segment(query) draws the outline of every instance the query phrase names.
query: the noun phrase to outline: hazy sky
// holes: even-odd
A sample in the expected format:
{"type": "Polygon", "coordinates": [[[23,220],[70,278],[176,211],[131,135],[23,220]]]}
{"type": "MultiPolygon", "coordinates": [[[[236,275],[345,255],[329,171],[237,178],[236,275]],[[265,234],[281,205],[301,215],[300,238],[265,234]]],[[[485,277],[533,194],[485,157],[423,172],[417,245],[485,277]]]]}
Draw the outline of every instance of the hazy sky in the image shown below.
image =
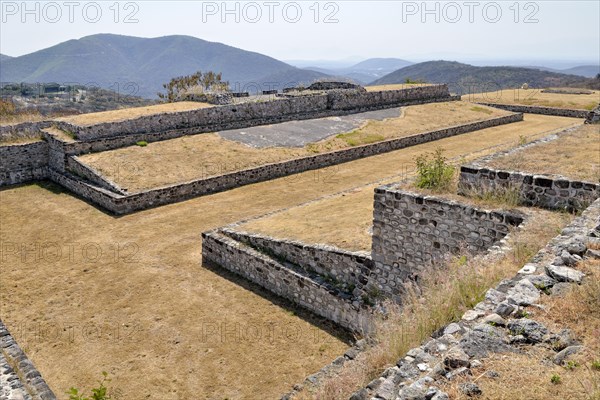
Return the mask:
{"type": "Polygon", "coordinates": [[[416,61],[433,58],[456,59],[465,61],[478,59],[553,60],[600,62],[600,2],[596,1],[414,1],[243,1],[239,2],[205,1],[108,1],[75,1],[37,2],[1,1],[0,52],[13,56],[21,55],[71,39],[98,33],[112,33],[148,37],[179,34],[192,36],[266,54],[283,60],[364,58],[373,57],[397,57],[416,61]]]}

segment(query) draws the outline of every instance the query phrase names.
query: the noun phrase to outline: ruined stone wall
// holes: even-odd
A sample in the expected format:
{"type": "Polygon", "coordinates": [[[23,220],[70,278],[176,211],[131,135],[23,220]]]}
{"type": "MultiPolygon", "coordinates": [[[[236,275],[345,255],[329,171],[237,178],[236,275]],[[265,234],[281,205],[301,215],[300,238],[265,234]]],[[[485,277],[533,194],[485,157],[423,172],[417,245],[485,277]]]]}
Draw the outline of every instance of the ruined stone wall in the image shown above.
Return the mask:
{"type": "Polygon", "coordinates": [[[289,264],[280,262],[246,245],[216,231],[202,233],[202,251],[203,263],[214,263],[263,287],[274,293],[295,303],[346,328],[363,334],[370,324],[370,313],[367,308],[355,301],[349,296],[342,293],[336,288],[330,284],[318,281],[304,271],[295,269],[289,264]]]}
{"type": "Polygon", "coordinates": [[[531,106],[507,104],[486,103],[478,102],[477,104],[498,108],[514,112],[548,115],[568,117],[579,118],[587,118],[590,112],[589,110],[573,109],[568,109],[551,107],[537,106],[531,106]]]}
{"type": "Polygon", "coordinates": [[[66,160],[66,168],[69,172],[90,182],[100,187],[114,192],[118,194],[124,195],[126,194],[117,184],[102,176],[100,172],[89,166],[81,162],[77,156],[69,156],[66,160]]]}
{"type": "Polygon", "coordinates": [[[469,165],[461,167],[459,182],[459,188],[464,193],[472,192],[481,194],[489,191],[508,190],[514,190],[518,192],[519,200],[523,205],[554,209],[558,209],[570,211],[580,211],[584,209],[595,200],[600,197],[600,184],[573,180],[562,177],[553,177],[545,175],[537,175],[514,171],[491,169],[484,166],[469,165]]]}
{"type": "Polygon", "coordinates": [[[7,125],[0,126],[0,141],[3,141],[15,139],[33,139],[42,137],[41,129],[49,127],[52,123],[49,121],[41,121],[39,122],[26,122],[17,124],[7,125]]]}
{"type": "Polygon", "coordinates": [[[367,284],[373,264],[369,253],[363,252],[351,252],[331,246],[321,245],[309,245],[302,242],[283,239],[277,239],[254,233],[242,232],[235,229],[225,228],[220,231],[235,240],[267,253],[278,259],[286,260],[302,268],[308,272],[313,272],[321,276],[334,285],[351,293],[354,288],[361,289],[367,284]]]}
{"type": "Polygon", "coordinates": [[[518,226],[523,220],[522,216],[504,212],[480,210],[468,205],[433,196],[426,196],[397,189],[394,185],[387,185],[375,189],[374,206],[374,219],[372,243],[372,258],[375,265],[373,273],[377,278],[377,282],[370,282],[386,295],[391,295],[395,300],[400,301],[406,284],[417,283],[425,269],[434,262],[441,259],[449,252],[458,252],[463,248],[472,252],[482,252],[507,235],[512,227],[518,226]]]}
{"type": "Polygon", "coordinates": [[[276,123],[291,120],[306,119],[337,115],[341,112],[353,111],[353,113],[396,106],[409,102],[427,102],[434,99],[451,100],[446,84],[429,86],[391,91],[373,92],[344,91],[308,96],[302,96],[262,102],[253,102],[211,107],[188,111],[164,113],[140,117],[123,121],[101,123],[88,126],[81,126],[61,121],[56,124],[61,129],[75,133],[79,140],[87,141],[102,138],[144,133],[153,133],[173,130],[194,129],[195,133],[215,131],[276,123]]]}
{"type": "Polygon", "coordinates": [[[0,146],[0,186],[12,185],[22,183],[33,180],[43,179],[47,176],[48,166],[48,143],[44,141],[39,142],[0,146]]]}
{"type": "MultiPolygon", "coordinates": [[[[59,179],[57,183],[68,183],[68,188],[77,194],[117,214],[123,214],[193,198],[230,189],[244,185],[273,179],[310,170],[317,169],[333,165],[449,137],[490,127],[523,120],[522,114],[509,115],[409,136],[345,149],[261,166],[217,176],[140,192],[123,196],[103,192],[97,195],[93,193],[97,186],[82,182],[77,182],[77,177],[69,176],[59,179]]],[[[64,171],[65,157],[53,156],[52,148],[55,142],[51,140],[51,160],[55,160],[53,169],[59,172],[64,171]]],[[[65,148],[71,144],[64,144],[65,148]]]]}

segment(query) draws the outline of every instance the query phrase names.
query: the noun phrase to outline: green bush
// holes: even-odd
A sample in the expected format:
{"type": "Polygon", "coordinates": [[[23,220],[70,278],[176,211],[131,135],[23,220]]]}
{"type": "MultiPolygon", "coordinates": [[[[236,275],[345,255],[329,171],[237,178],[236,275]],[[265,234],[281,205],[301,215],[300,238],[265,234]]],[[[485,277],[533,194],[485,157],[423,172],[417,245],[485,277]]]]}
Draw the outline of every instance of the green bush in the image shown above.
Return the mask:
{"type": "Polygon", "coordinates": [[[144,147],[148,145],[148,142],[144,141],[140,141],[136,142],[136,144],[137,146],[144,147]]]}
{"type": "Polygon", "coordinates": [[[416,166],[418,175],[416,185],[420,188],[442,190],[448,188],[452,181],[454,176],[455,168],[447,163],[447,161],[443,154],[443,149],[439,148],[432,154],[422,154],[416,158],[416,166]]]}
{"type": "Polygon", "coordinates": [[[92,395],[91,397],[86,397],[81,393],[79,393],[79,390],[73,387],[72,387],[65,393],[69,395],[69,400],[110,400],[113,398],[107,393],[108,389],[105,384],[111,381],[111,379],[108,379],[108,373],[104,371],[102,373],[103,377],[102,381],[99,381],[99,387],[91,389],[92,395]]]}

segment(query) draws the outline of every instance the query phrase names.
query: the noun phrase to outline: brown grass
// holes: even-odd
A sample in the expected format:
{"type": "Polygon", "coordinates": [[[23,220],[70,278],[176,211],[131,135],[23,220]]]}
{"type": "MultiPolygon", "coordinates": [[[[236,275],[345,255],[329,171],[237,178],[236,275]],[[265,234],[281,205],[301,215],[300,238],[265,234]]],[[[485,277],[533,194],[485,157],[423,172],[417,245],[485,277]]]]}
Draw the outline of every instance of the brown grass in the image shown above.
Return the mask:
{"type": "Polygon", "coordinates": [[[301,393],[300,399],[337,400],[346,399],[354,392],[382,373],[384,369],[392,365],[410,349],[423,343],[435,331],[453,321],[459,319],[462,314],[483,299],[485,292],[504,278],[512,277],[523,264],[559,232],[560,228],[567,224],[572,216],[546,211],[538,211],[532,216],[533,220],[526,228],[519,232],[513,232],[509,241],[513,248],[493,265],[478,258],[467,259],[466,264],[456,258],[429,274],[424,284],[423,294],[407,299],[403,309],[391,307],[390,317],[377,323],[377,336],[378,344],[362,354],[355,362],[345,366],[340,374],[327,380],[318,388],[311,392],[307,390],[301,393]]]}
{"type": "Polygon", "coordinates": [[[149,106],[127,108],[100,112],[83,114],[59,118],[56,119],[77,125],[85,126],[108,122],[116,122],[139,117],[162,113],[179,112],[211,107],[213,105],[206,103],[182,101],[183,102],[168,103],[149,106]]]}
{"type": "Polygon", "coordinates": [[[573,132],[562,136],[558,139],[548,143],[540,144],[512,154],[494,160],[488,164],[494,168],[517,170],[545,174],[561,175],[573,179],[595,182],[600,182],[600,126],[594,125],[582,125],[573,132]]]}
{"type": "Polygon", "coordinates": [[[463,95],[461,100],[465,101],[489,103],[531,105],[572,109],[583,109],[590,110],[597,106],[600,101],[600,91],[592,91],[592,94],[574,94],[552,93],[542,93],[540,89],[506,89],[498,91],[463,95]]]}
{"type": "Polygon", "coordinates": [[[100,371],[107,370],[113,378],[111,385],[126,399],[144,398],[166,400],[188,398],[211,399],[274,398],[342,353],[346,345],[332,333],[314,327],[326,327],[307,313],[297,310],[299,317],[280,307],[277,299],[256,288],[249,290],[244,281],[225,277],[200,265],[201,253],[200,232],[240,220],[289,207],[398,174],[406,160],[423,151],[441,145],[454,154],[473,153],[497,144],[512,145],[524,131],[533,135],[573,123],[570,118],[527,116],[525,122],[480,131],[444,140],[437,143],[354,161],[342,165],[242,187],[229,191],[116,218],[105,213],[52,185],[28,185],[0,191],[0,240],[4,252],[1,266],[0,317],[59,397],[70,385],[88,389],[97,384],[100,371]],[[277,336],[276,340],[234,341],[201,341],[203,324],[213,322],[265,327],[274,322],[277,326],[312,334],[289,338],[277,336]],[[63,334],[36,335],[37,327],[57,327],[66,328],[63,334]],[[50,245],[49,256],[40,250],[44,244],[50,245]],[[61,252],[58,258],[52,251],[57,243],[61,252]],[[13,245],[25,249],[15,254],[13,245]],[[94,329],[102,326],[99,339],[94,329]],[[92,327],[91,337],[85,327],[92,327]],[[115,259],[115,247],[120,251],[115,259]],[[101,257],[96,256],[100,245],[101,257]]]}
{"type": "MultiPolygon", "coordinates": [[[[309,243],[322,243],[356,251],[369,251],[371,246],[371,237],[369,230],[372,224],[373,206],[373,189],[378,183],[300,207],[295,208],[270,216],[252,221],[242,225],[241,229],[281,238],[299,240],[309,243]]],[[[488,129],[409,148],[392,154],[398,154],[391,163],[394,167],[395,176],[385,179],[380,183],[389,183],[415,176],[414,158],[425,152],[430,152],[439,147],[444,148],[446,156],[453,159],[455,165],[501,150],[517,146],[519,136],[524,135],[533,138],[548,134],[548,130],[552,125],[547,125],[550,121],[536,115],[527,115],[524,122],[488,129]]],[[[450,188],[442,193],[444,197],[470,203],[482,208],[513,208],[517,204],[509,197],[489,196],[485,198],[466,198],[456,195],[457,174],[450,188]]],[[[329,174],[318,176],[324,182],[336,179],[334,166],[329,174]]],[[[406,189],[415,190],[412,178],[400,186],[406,189]]],[[[440,193],[433,191],[418,189],[422,192],[435,195],[440,193]]],[[[374,162],[379,157],[370,157],[374,162]]],[[[561,120],[562,124],[570,121],[561,120]]]]}
{"type": "Polygon", "coordinates": [[[132,192],[160,186],[218,175],[242,169],[300,157],[313,155],[320,152],[331,151],[369,142],[405,136],[448,126],[485,119],[498,115],[503,115],[507,113],[496,109],[491,116],[470,110],[471,104],[460,102],[448,102],[407,107],[403,117],[390,119],[383,121],[372,121],[364,127],[349,134],[340,135],[309,145],[304,148],[275,148],[259,149],[250,147],[240,143],[223,139],[215,134],[202,134],[153,143],[145,147],[134,146],[110,151],[82,156],[81,160],[100,171],[107,177],[132,192]]]}
{"type": "MultiPolygon", "coordinates": [[[[567,366],[558,366],[549,361],[555,353],[549,349],[541,347],[529,348],[525,354],[512,354],[494,355],[484,361],[483,368],[477,371],[476,380],[483,392],[482,399],[507,400],[525,398],[534,400],[563,399],[600,400],[600,371],[592,367],[592,362],[600,362],[600,261],[587,261],[577,266],[589,275],[581,286],[574,285],[564,297],[543,296],[541,302],[546,310],[536,310],[534,318],[547,326],[551,331],[556,332],[566,328],[570,329],[585,347],[584,351],[570,358],[574,363],[571,369],[567,366]],[[488,369],[500,373],[500,378],[490,379],[483,375],[488,369]],[[553,375],[560,376],[560,384],[550,383],[553,375]]],[[[453,399],[467,399],[456,389],[460,380],[446,388],[453,399]]]]}

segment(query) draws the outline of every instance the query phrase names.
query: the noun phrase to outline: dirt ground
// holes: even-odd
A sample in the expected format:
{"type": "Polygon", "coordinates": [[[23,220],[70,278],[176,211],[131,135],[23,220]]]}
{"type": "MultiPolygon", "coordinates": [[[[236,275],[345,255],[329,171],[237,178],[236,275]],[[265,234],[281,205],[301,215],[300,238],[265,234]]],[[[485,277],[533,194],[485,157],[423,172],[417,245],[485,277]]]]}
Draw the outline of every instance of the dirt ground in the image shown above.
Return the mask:
{"type": "Polygon", "coordinates": [[[201,264],[201,232],[240,220],[283,209],[401,173],[403,165],[421,152],[443,145],[450,155],[468,154],[499,144],[512,145],[524,131],[540,133],[573,124],[573,119],[527,115],[525,122],[480,131],[429,144],[351,162],[337,166],[238,188],[233,190],[116,218],[109,215],[52,185],[27,185],[0,191],[0,241],[2,245],[2,273],[0,277],[0,316],[52,388],[59,396],[71,386],[88,389],[96,385],[102,370],[108,371],[113,379],[110,385],[117,399],[234,399],[275,398],[342,353],[347,345],[332,328],[306,313],[286,306],[263,291],[225,273],[201,264]]]}
{"type": "Polygon", "coordinates": [[[218,175],[247,168],[349,147],[355,145],[399,137],[458,124],[477,121],[508,114],[504,111],[485,107],[477,107],[465,102],[447,102],[407,107],[402,116],[381,121],[370,121],[362,128],[346,134],[337,135],[328,139],[307,145],[303,148],[290,148],[278,147],[257,149],[238,142],[226,140],[215,134],[203,134],[152,143],[144,147],[134,146],[81,156],[81,160],[132,193],[146,189],[218,175]]]}
{"type": "Polygon", "coordinates": [[[548,174],[561,175],[573,179],[577,179],[596,183],[600,182],[600,125],[582,125],[578,129],[551,142],[533,146],[522,151],[493,160],[489,165],[494,168],[500,168],[533,172],[540,174],[548,174]]]}
{"type": "MultiPolygon", "coordinates": [[[[299,240],[309,243],[319,243],[332,245],[351,250],[369,251],[371,246],[371,237],[373,189],[377,184],[354,190],[243,224],[240,229],[277,237],[299,240]]],[[[414,158],[423,153],[431,152],[438,147],[444,148],[446,157],[454,159],[454,163],[459,163],[499,151],[517,146],[521,134],[530,140],[547,135],[554,130],[560,130],[573,124],[573,119],[526,114],[523,122],[491,128],[459,136],[408,148],[396,153],[393,163],[399,176],[386,179],[380,183],[387,183],[413,176],[414,170],[414,158]]],[[[482,208],[489,205],[478,203],[482,208]]],[[[382,156],[372,157],[373,161],[382,156]]]]}
{"type": "Polygon", "coordinates": [[[182,101],[180,102],[160,104],[151,106],[137,107],[83,114],[65,117],[57,118],[57,120],[83,126],[92,125],[100,123],[124,121],[128,119],[162,113],[186,111],[210,107],[213,105],[207,103],[182,101]]]}
{"type": "Polygon", "coordinates": [[[465,101],[491,103],[511,104],[532,105],[573,109],[582,109],[591,110],[600,103],[600,91],[594,91],[590,90],[592,94],[573,94],[551,93],[542,93],[540,89],[506,89],[497,91],[471,94],[463,95],[461,100],[465,101]]]}

